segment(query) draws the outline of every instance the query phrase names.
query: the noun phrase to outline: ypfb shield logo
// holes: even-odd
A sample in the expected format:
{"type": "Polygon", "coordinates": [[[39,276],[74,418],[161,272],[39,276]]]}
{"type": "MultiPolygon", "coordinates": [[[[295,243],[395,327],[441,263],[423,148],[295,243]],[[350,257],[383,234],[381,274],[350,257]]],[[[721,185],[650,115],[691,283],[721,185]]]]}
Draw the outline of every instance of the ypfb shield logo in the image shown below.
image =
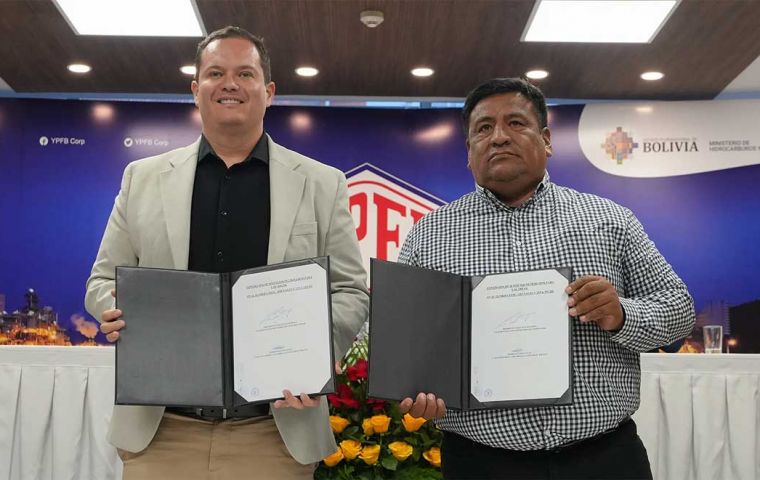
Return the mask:
{"type": "Polygon", "coordinates": [[[403,242],[412,226],[425,214],[447,203],[368,163],[366,163],[346,172],[350,210],[353,217],[365,267],[369,270],[369,258],[375,258],[396,261],[403,242]]]}
{"type": "Polygon", "coordinates": [[[612,160],[616,160],[617,164],[622,164],[624,160],[628,159],[632,156],[633,150],[639,146],[628,133],[622,130],[622,127],[617,127],[615,131],[608,134],[605,143],[601,145],[605,152],[612,160]]]}

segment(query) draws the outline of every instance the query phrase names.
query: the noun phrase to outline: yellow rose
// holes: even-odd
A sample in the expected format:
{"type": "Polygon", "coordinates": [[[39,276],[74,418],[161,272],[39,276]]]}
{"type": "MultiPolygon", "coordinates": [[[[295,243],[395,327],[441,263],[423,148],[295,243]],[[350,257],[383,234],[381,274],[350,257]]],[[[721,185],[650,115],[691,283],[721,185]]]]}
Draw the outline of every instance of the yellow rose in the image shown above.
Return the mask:
{"type": "Polygon", "coordinates": [[[431,449],[423,453],[423,457],[431,464],[436,467],[440,468],[441,464],[441,453],[439,447],[432,447],[431,449]]]}
{"type": "Polygon", "coordinates": [[[365,436],[369,436],[373,434],[374,432],[373,426],[371,420],[368,418],[362,421],[362,428],[364,432],[365,436]]]}
{"type": "Polygon", "coordinates": [[[413,447],[407,443],[402,441],[396,441],[389,444],[388,447],[392,454],[397,460],[402,462],[412,455],[413,451],[413,447]]]}
{"type": "Polygon", "coordinates": [[[375,415],[370,418],[371,424],[375,433],[383,433],[387,432],[390,424],[391,418],[385,415],[375,415]]]}
{"type": "Polygon", "coordinates": [[[360,457],[367,465],[373,465],[377,463],[379,456],[381,448],[379,445],[367,445],[363,447],[361,452],[360,457]]]}
{"type": "Polygon", "coordinates": [[[420,417],[416,418],[407,413],[402,418],[402,423],[406,431],[411,432],[415,432],[421,428],[425,424],[427,420],[420,417]]]}
{"type": "Polygon", "coordinates": [[[334,453],[328,456],[323,459],[324,463],[329,467],[333,467],[342,461],[345,458],[342,451],[339,447],[334,453]]]}
{"type": "Polygon", "coordinates": [[[336,433],[340,433],[348,426],[350,422],[346,419],[340,416],[330,415],[329,419],[332,430],[336,433]]]}
{"type": "Polygon", "coordinates": [[[350,440],[344,440],[339,443],[341,451],[342,449],[343,454],[347,460],[353,460],[359,455],[362,450],[361,443],[358,441],[348,439],[350,440]]]}

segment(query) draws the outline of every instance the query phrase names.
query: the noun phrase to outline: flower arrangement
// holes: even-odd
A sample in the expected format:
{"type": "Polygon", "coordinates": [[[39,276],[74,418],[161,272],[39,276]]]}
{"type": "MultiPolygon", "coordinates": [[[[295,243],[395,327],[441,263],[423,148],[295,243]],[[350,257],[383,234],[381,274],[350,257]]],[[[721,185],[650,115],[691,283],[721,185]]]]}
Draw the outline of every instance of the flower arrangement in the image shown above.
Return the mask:
{"type": "Polygon", "coordinates": [[[394,479],[401,480],[436,480],[442,478],[440,471],[440,446],[442,435],[432,422],[400,413],[397,403],[368,398],[367,391],[367,337],[356,340],[341,364],[342,373],[338,375],[338,388],[336,394],[328,395],[330,406],[330,423],[338,445],[337,450],[322,461],[315,472],[315,479],[366,480],[394,479]]]}

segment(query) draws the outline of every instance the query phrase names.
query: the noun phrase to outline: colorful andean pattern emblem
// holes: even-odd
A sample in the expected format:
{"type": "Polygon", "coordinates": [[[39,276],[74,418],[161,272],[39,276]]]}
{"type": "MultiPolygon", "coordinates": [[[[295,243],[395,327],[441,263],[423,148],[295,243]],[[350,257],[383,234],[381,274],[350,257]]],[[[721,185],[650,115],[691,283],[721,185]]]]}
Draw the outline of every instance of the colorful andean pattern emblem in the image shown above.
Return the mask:
{"type": "Polygon", "coordinates": [[[622,164],[624,160],[629,159],[632,155],[633,150],[639,146],[628,133],[622,130],[622,127],[617,127],[615,131],[607,135],[605,143],[601,145],[609,157],[617,162],[617,164],[622,164]]]}
{"type": "Polygon", "coordinates": [[[356,227],[356,231],[365,267],[369,273],[369,259],[374,257],[383,260],[396,261],[402,245],[411,227],[427,213],[447,203],[368,163],[366,163],[346,172],[350,208],[356,227]]]}

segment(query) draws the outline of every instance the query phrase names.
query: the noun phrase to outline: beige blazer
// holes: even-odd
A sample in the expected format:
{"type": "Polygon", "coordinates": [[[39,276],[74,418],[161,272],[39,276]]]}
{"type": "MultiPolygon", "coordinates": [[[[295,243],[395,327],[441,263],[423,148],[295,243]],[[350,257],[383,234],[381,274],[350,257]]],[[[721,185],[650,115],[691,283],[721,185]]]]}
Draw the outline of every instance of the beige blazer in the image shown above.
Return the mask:
{"type": "MultiPolygon", "coordinates": [[[[269,264],[324,255],[330,255],[334,347],[336,358],[341,358],[368,315],[368,291],[353,221],[348,208],[346,180],[342,172],[280,146],[268,137],[270,164],[271,219],[268,258],[269,264]]],[[[115,267],[125,265],[163,268],[188,269],[191,202],[200,139],[189,146],[133,162],[127,166],[87,285],[85,301],[88,312],[98,319],[103,311],[115,305],[110,292],[114,285],[115,267]]],[[[329,424],[326,399],[322,398],[320,407],[306,409],[272,409],[276,424],[291,455],[301,464],[317,462],[337,449],[329,424]]],[[[156,432],[165,407],[115,406],[108,436],[109,441],[118,448],[133,452],[141,451],[148,446],[156,432]]]]}

